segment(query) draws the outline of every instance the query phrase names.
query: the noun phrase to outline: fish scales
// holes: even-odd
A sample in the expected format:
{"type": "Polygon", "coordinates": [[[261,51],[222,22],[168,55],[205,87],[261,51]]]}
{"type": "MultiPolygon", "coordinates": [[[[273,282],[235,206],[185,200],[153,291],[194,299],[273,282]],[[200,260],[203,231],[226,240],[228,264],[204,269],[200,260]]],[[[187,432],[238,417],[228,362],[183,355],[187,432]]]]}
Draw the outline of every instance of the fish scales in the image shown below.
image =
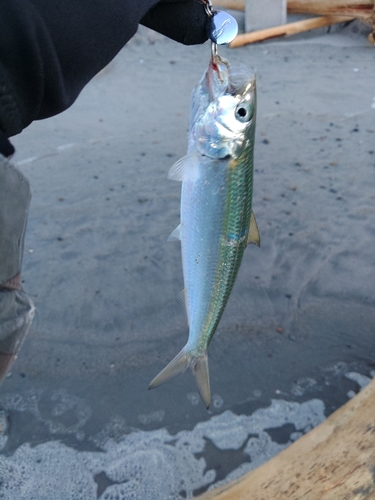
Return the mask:
{"type": "MultiPolygon", "coordinates": [[[[200,182],[196,189],[205,192],[206,196],[185,193],[183,187],[182,202],[182,207],[193,207],[197,220],[200,216],[200,221],[195,225],[191,225],[186,235],[186,239],[182,238],[183,265],[186,278],[186,294],[187,308],[192,319],[190,321],[191,341],[196,347],[197,354],[203,354],[217,327],[234,284],[240,265],[243,253],[247,245],[246,233],[250,223],[252,188],[252,166],[248,161],[237,165],[233,168],[228,165],[221,165],[221,175],[216,174],[224,183],[221,196],[216,195],[219,190],[213,182],[214,188],[208,189],[204,182],[200,182]],[[204,210],[206,204],[210,206],[210,210],[204,210]],[[206,261],[197,263],[197,259],[206,261]],[[195,203],[191,200],[195,195],[195,203]]],[[[191,219],[191,209],[187,215],[187,219],[191,219]]],[[[185,214],[183,210],[181,217],[183,222],[185,214]]]]}
{"type": "Polygon", "coordinates": [[[259,244],[259,234],[252,211],[253,171],[253,154],[255,127],[256,100],[255,77],[249,70],[242,68],[233,72],[227,63],[217,55],[192,93],[191,119],[188,154],[173,166],[169,178],[182,181],[181,202],[181,224],[172,235],[180,239],[185,289],[185,301],[189,325],[189,338],[184,348],[150,384],[150,388],[159,386],[190,367],[195,377],[202,399],[208,408],[210,403],[210,393],[207,354],[208,346],[215,332],[233,287],[241,262],[244,251],[249,242],[259,244]]]}

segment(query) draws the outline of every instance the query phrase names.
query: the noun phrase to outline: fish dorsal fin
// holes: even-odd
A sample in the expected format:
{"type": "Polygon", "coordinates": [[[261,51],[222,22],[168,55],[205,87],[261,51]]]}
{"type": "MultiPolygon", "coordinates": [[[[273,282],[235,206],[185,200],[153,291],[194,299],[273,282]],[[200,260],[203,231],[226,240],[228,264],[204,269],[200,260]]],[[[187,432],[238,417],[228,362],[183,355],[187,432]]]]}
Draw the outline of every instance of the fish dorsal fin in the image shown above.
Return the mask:
{"type": "Polygon", "coordinates": [[[181,224],[179,224],[173,232],[169,236],[167,241],[174,241],[181,240],[181,224]]]}
{"type": "Polygon", "coordinates": [[[258,227],[253,211],[251,211],[250,223],[249,228],[247,243],[248,244],[254,244],[259,247],[260,247],[260,237],[258,227]]]}
{"type": "Polygon", "coordinates": [[[168,178],[172,180],[181,181],[189,180],[194,181],[198,179],[199,173],[199,155],[195,153],[190,153],[177,161],[171,168],[168,174],[168,178]]]}
{"type": "Polygon", "coordinates": [[[193,359],[191,368],[201,397],[207,409],[210,407],[210,385],[209,378],[208,361],[207,350],[204,355],[200,355],[193,359]]]}

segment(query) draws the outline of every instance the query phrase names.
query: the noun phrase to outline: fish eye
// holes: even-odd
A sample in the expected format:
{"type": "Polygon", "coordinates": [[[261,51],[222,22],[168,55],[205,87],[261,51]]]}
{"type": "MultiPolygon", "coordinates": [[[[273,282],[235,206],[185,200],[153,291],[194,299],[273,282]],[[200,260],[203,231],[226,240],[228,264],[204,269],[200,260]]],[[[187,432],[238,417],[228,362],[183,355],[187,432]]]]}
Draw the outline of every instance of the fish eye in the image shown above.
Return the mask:
{"type": "Polygon", "coordinates": [[[254,108],[251,102],[247,101],[243,101],[238,104],[238,105],[235,111],[235,115],[237,120],[243,123],[249,122],[252,118],[254,114],[254,108]]]}

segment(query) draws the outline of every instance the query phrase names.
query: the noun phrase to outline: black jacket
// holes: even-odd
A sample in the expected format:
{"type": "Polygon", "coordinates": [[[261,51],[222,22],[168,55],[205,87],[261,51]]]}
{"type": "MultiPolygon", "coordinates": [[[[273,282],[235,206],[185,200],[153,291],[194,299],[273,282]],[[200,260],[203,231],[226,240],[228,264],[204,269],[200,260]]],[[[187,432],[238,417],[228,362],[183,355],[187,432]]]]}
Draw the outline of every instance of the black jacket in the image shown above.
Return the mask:
{"type": "Polygon", "coordinates": [[[13,149],[7,138],[19,133],[34,120],[46,118],[61,112],[69,107],[92,77],[108,64],[135,33],[139,22],[179,42],[186,44],[203,43],[207,38],[205,30],[206,15],[202,0],[111,0],[0,0],[0,153],[9,156],[13,149]]]}

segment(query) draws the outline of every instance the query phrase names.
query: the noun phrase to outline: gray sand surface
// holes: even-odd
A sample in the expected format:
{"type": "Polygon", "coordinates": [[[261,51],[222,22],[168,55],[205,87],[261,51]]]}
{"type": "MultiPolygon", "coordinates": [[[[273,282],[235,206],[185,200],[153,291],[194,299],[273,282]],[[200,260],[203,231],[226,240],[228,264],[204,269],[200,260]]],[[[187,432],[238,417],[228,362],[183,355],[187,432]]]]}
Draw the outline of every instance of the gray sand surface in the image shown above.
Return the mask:
{"type": "Polygon", "coordinates": [[[182,498],[261,463],[319,422],[358,391],[375,372],[375,48],[367,44],[362,25],[356,24],[238,49],[221,48],[220,53],[233,64],[243,62],[257,70],[258,110],[255,157],[255,186],[253,206],[262,239],[261,248],[248,248],[226,311],[210,347],[209,358],[213,404],[208,413],[199,399],[193,378],[187,373],[154,391],[146,391],[149,382],[185,344],[188,324],[177,294],[183,287],[179,243],[167,243],[168,234],[178,225],[180,184],[166,180],[169,167],[186,152],[191,90],[204,71],[210,52],[209,46],[183,47],[143,28],[108,67],[87,86],[73,107],[61,115],[32,125],[13,141],[18,151],[13,162],[30,178],[33,196],[26,240],[23,281],[37,308],[35,320],[10,375],[0,388],[0,415],[8,427],[0,439],[3,498],[32,499],[165,499],[165,484],[170,485],[169,498],[182,498]]]}

